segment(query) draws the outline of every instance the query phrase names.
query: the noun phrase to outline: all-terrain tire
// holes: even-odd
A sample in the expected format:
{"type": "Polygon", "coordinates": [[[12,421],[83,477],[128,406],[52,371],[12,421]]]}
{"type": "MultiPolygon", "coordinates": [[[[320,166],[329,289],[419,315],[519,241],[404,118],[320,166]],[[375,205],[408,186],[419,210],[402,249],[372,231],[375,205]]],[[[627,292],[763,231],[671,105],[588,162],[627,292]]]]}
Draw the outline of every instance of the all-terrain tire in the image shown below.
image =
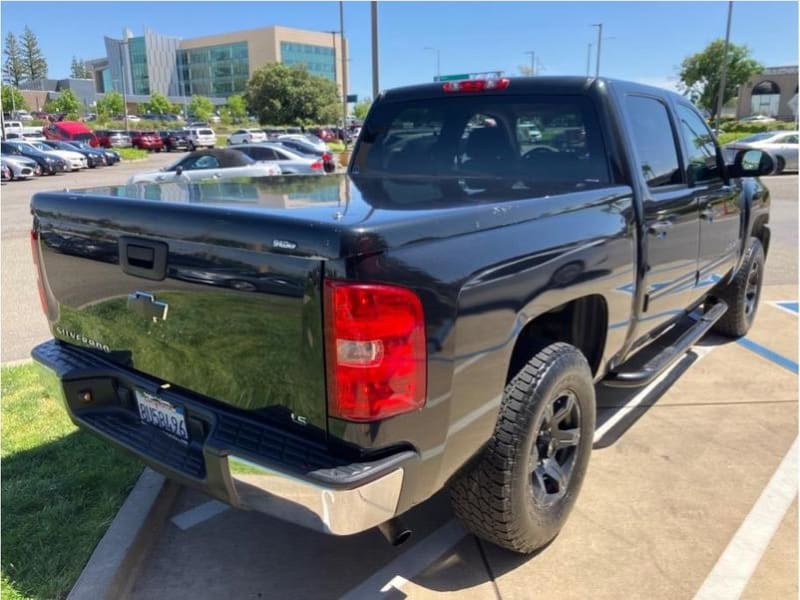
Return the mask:
{"type": "Polygon", "coordinates": [[[595,420],[595,394],[591,371],[583,354],[575,347],[561,342],[548,345],[536,354],[506,386],[493,436],[479,455],[456,476],[450,487],[452,505],[456,514],[474,534],[497,545],[519,553],[530,553],[548,544],[562,528],[575,501],[583,481],[591,451],[595,420]],[[550,451],[553,460],[568,459],[569,470],[560,467],[561,475],[568,472],[568,477],[550,477],[551,462],[550,451]],[[571,439],[564,446],[551,449],[554,440],[568,435],[571,439]],[[555,420],[568,404],[572,412],[560,421],[555,420]],[[549,493],[558,479],[559,483],[557,492],[549,493]],[[553,423],[559,432],[551,435],[553,423]],[[544,431],[549,420],[551,429],[544,431]],[[560,428],[565,422],[569,429],[560,428]]]}
{"type": "Polygon", "coordinates": [[[761,242],[755,238],[751,238],[742,264],[734,279],[714,294],[729,305],[728,311],[714,324],[713,331],[731,337],[740,337],[746,335],[754,320],[757,312],[763,280],[765,260],[765,256],[761,242]]]}

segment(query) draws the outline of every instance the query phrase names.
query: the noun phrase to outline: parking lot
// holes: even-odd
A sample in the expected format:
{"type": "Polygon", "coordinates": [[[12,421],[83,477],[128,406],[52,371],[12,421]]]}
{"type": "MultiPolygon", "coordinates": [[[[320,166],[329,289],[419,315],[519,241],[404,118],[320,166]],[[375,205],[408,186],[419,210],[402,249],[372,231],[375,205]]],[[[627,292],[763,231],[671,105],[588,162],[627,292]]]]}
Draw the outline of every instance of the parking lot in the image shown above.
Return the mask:
{"type": "MultiPolygon", "coordinates": [[[[619,598],[722,598],[739,589],[745,598],[788,598],[797,596],[797,472],[796,457],[797,415],[797,175],[763,178],[772,193],[772,239],[761,306],[755,325],[746,339],[736,341],[710,336],[657,381],[643,390],[598,389],[599,414],[595,448],[583,490],[565,529],[551,545],[535,556],[522,557],[498,549],[469,535],[454,521],[443,494],[409,512],[406,520],[415,533],[406,545],[391,548],[376,530],[345,538],[323,536],[258,514],[232,510],[192,490],[182,490],[133,590],[133,598],[337,598],[424,598],[441,595],[475,598],[619,598]]],[[[156,154],[141,163],[2,185],[2,361],[25,359],[32,346],[50,336],[38,302],[28,240],[30,195],[36,191],[123,183],[131,173],[162,167],[179,156],[156,154]]]]}

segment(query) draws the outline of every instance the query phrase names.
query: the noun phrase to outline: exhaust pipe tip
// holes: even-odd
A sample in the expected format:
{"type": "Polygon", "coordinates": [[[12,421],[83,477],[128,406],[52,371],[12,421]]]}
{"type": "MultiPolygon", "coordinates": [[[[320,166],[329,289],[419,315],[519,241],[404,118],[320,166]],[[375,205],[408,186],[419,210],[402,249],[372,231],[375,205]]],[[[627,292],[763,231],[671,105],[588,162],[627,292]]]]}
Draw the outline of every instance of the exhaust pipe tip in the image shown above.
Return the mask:
{"type": "Polygon", "coordinates": [[[403,522],[398,518],[394,518],[379,525],[378,528],[389,543],[393,546],[399,546],[405,543],[412,536],[412,530],[405,526],[403,522]]]}

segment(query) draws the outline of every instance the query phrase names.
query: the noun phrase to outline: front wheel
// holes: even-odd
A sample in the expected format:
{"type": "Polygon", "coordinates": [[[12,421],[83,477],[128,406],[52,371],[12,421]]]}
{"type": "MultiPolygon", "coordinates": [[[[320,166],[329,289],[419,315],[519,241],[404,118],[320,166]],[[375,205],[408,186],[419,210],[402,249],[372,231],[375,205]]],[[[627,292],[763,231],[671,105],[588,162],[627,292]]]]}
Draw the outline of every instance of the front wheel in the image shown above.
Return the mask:
{"type": "Polygon", "coordinates": [[[783,174],[783,173],[785,169],[785,160],[783,157],[779,156],[776,159],[776,163],[775,174],[778,175],[783,174]]]}
{"type": "Polygon", "coordinates": [[[548,544],[561,530],[576,499],[584,478],[590,456],[595,422],[595,394],[591,370],[583,354],[574,346],[558,342],[547,346],[537,353],[506,386],[493,436],[475,460],[458,475],[451,486],[451,497],[455,513],[475,534],[497,545],[519,553],[530,553],[548,544]]]}
{"type": "Polygon", "coordinates": [[[730,337],[740,337],[746,335],[752,325],[757,311],[763,280],[765,261],[764,251],[761,242],[756,238],[751,238],[745,257],[734,279],[718,291],[716,295],[718,299],[723,300],[728,304],[728,310],[713,326],[714,331],[730,337]]]}

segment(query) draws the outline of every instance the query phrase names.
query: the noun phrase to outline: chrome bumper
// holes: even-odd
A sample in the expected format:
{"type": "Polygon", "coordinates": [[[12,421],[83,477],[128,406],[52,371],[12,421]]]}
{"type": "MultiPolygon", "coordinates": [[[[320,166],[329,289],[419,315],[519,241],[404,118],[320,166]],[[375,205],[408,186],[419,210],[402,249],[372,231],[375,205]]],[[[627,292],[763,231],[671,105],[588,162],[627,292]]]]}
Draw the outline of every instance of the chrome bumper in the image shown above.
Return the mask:
{"type": "MultiPolygon", "coordinates": [[[[71,378],[67,371],[89,366],[73,362],[69,351],[62,354],[52,347],[52,342],[47,342],[33,350],[34,363],[47,393],[62,401],[70,417],[77,425],[94,433],[106,441],[131,453],[152,468],[184,484],[195,487],[238,508],[254,510],[319,532],[336,535],[350,535],[371,529],[395,516],[404,480],[404,465],[416,460],[416,452],[406,451],[375,462],[351,464],[321,472],[295,473],[278,465],[260,464],[237,454],[235,448],[215,448],[207,442],[214,437],[212,431],[203,443],[202,457],[205,464],[205,478],[193,479],[183,472],[174,470],[157,458],[131,446],[117,436],[94,425],[92,419],[82,412],[76,400],[67,397],[64,381],[71,378]]],[[[130,422],[135,422],[137,428],[148,428],[152,426],[139,423],[136,413],[130,410],[124,417],[130,432],[130,422]]],[[[134,376],[119,372],[108,376],[134,376]]]]}

